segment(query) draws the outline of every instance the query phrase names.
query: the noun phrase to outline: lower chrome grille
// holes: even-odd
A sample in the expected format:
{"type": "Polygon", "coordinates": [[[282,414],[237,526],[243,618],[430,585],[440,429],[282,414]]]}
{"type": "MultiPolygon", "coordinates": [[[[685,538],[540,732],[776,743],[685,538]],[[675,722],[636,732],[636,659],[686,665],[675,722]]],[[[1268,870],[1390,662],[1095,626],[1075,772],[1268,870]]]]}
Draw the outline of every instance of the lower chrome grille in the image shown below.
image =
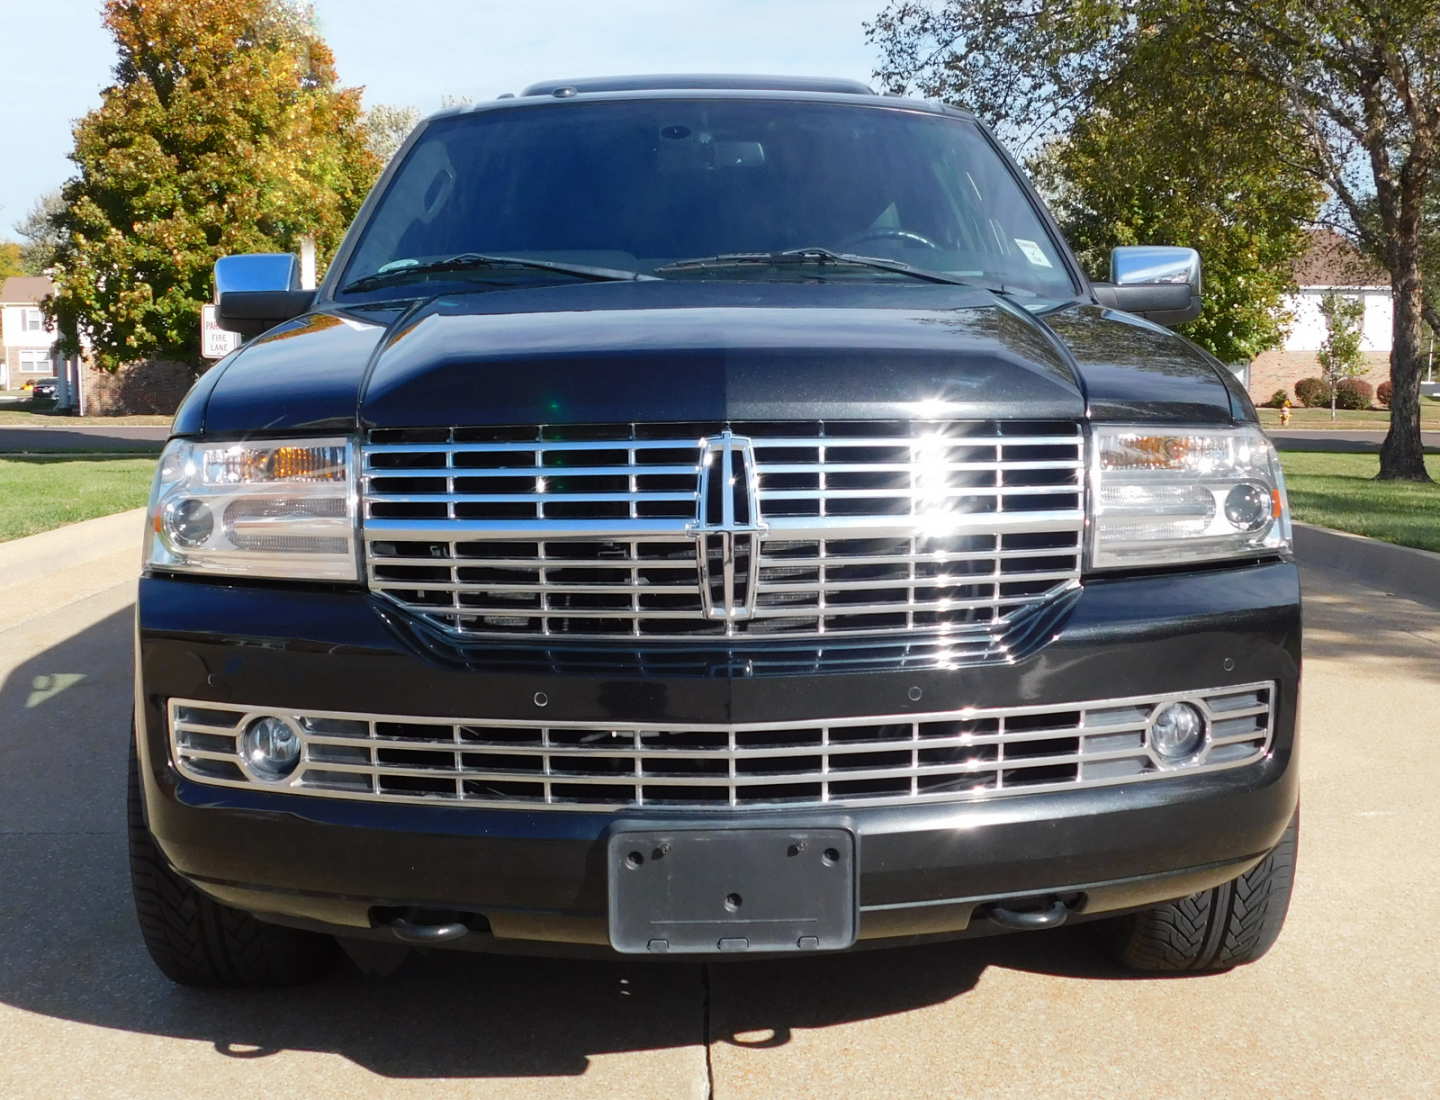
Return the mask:
{"type": "Polygon", "coordinates": [[[263,788],[296,795],[492,807],[615,810],[639,807],[690,809],[903,803],[975,799],[1153,780],[1244,765],[1260,759],[1269,749],[1273,726],[1273,682],[1180,693],[1043,706],[968,709],[945,713],[735,725],[507,721],[304,711],[171,699],[169,710],[174,761],[183,775],[201,782],[263,788]],[[294,726],[303,744],[301,764],[289,778],[270,783],[246,770],[239,741],[249,723],[261,715],[280,715],[294,726]],[[1150,720],[1159,706],[1185,700],[1202,710],[1208,734],[1203,749],[1181,765],[1166,765],[1148,746],[1150,720]]]}
{"type": "Polygon", "coordinates": [[[370,589],[455,636],[689,640],[708,638],[901,634],[918,629],[982,635],[1002,631],[1013,617],[1079,584],[1083,519],[1083,435],[1075,422],[806,421],[720,424],[652,424],[376,429],[363,448],[364,524],[370,589]]]}

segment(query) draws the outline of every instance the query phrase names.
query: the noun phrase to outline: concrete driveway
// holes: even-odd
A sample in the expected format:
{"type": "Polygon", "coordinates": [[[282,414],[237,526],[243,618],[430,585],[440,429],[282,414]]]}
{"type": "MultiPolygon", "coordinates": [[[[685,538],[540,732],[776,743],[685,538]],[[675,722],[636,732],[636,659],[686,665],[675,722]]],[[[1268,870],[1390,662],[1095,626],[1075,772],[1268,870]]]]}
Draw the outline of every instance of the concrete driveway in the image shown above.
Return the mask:
{"type": "Polygon", "coordinates": [[[589,1096],[1034,1096],[1040,1089],[1072,1096],[1440,1095],[1440,962],[1434,922],[1440,907],[1440,753],[1440,608],[1407,602],[1318,570],[1310,570],[1304,724],[1304,817],[1298,885],[1289,925],[1276,950],[1258,965],[1217,976],[1134,980],[1094,954],[1085,929],[774,964],[664,965],[509,960],[460,955],[414,959],[392,978],[370,981],[349,970],[300,991],[223,994],[180,990],[162,979],[144,956],[130,911],[122,829],[135,548],[121,536],[115,552],[60,567],[48,581],[0,590],[0,1096],[589,1096]]]}

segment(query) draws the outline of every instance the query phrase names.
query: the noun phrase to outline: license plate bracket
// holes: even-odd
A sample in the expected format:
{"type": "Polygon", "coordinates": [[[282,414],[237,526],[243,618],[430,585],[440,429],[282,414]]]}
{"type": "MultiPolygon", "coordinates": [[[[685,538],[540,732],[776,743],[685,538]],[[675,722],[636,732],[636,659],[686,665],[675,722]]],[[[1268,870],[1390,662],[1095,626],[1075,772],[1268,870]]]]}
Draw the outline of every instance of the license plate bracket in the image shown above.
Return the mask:
{"type": "Polygon", "coordinates": [[[609,934],[612,947],[623,953],[744,953],[834,950],[853,945],[857,922],[855,835],[845,828],[743,827],[731,828],[614,829],[607,839],[609,934]]]}

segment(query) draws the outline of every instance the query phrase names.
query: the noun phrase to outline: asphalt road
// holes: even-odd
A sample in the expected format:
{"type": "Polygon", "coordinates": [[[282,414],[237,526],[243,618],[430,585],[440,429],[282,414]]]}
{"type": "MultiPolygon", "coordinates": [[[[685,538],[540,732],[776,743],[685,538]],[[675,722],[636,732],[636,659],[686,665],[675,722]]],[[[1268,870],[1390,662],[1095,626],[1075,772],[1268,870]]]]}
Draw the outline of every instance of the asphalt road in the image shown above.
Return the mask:
{"type": "Polygon", "coordinates": [[[296,992],[209,993],[176,989],[151,968],[137,937],[128,896],[122,826],[134,546],[82,564],[55,554],[59,570],[43,584],[1,573],[0,628],[0,1097],[74,1096],[696,1096],[1204,1096],[1440,1096],[1440,958],[1433,929],[1440,906],[1440,753],[1440,609],[1390,598],[1345,578],[1310,570],[1304,721],[1304,813],[1297,890],[1287,931],[1267,960],[1224,975],[1137,980],[1100,960],[1083,929],[781,963],[700,965],[555,962],[440,955],[414,959],[390,979],[365,979],[350,970],[296,992]]]}
{"type": "Polygon", "coordinates": [[[49,453],[70,453],[88,451],[119,452],[159,451],[168,435],[168,426],[130,425],[112,425],[53,427],[13,427],[0,425],[0,454],[49,453]]]}
{"type": "MultiPolygon", "coordinates": [[[[1385,431],[1372,431],[1284,429],[1272,429],[1268,433],[1279,450],[1343,452],[1378,452],[1385,436],[1385,431]]],[[[1427,453],[1440,453],[1440,432],[1422,432],[1422,439],[1427,453]]]]}

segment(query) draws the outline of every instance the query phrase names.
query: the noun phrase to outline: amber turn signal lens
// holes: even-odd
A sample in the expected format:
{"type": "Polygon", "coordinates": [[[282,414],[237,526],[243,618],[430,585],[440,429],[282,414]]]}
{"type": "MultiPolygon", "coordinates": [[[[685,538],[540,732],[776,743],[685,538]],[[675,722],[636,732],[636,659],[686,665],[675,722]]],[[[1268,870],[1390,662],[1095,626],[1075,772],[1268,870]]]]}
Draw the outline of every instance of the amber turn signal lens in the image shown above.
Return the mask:
{"type": "Polygon", "coordinates": [[[344,480],[343,461],[337,461],[332,449],[288,446],[282,446],[271,451],[268,474],[270,480],[305,480],[309,481],[344,480]]]}

